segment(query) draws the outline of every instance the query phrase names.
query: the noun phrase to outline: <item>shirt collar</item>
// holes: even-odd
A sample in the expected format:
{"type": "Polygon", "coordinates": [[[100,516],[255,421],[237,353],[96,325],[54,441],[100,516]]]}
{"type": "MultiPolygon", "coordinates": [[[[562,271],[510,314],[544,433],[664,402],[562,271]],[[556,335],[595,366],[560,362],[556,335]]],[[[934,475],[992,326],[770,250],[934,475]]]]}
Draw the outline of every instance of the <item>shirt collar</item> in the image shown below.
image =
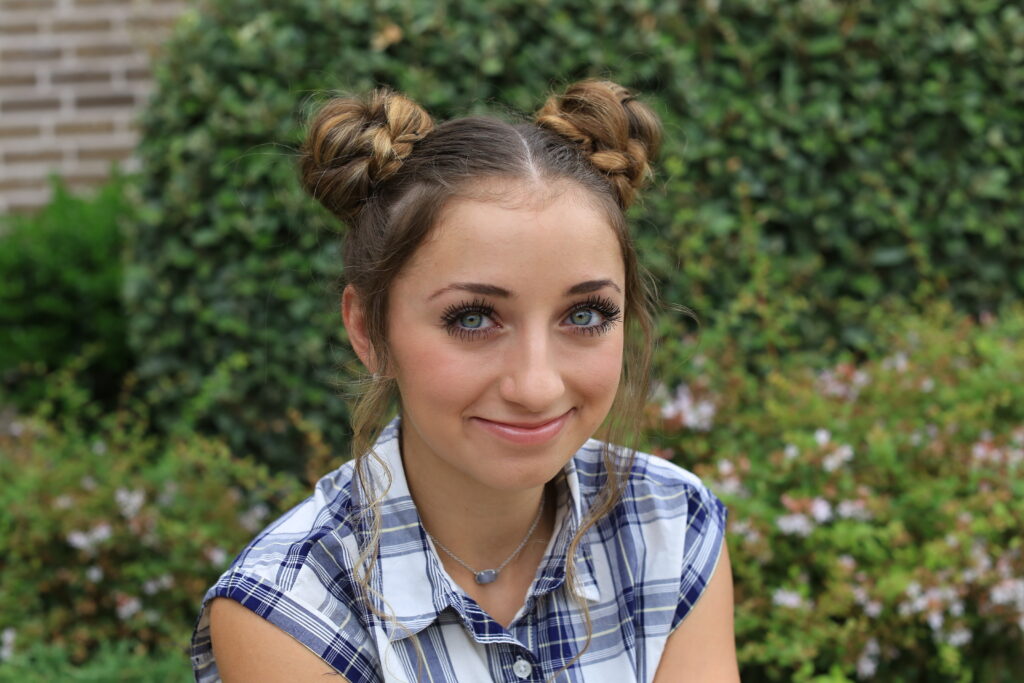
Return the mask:
{"type": "MultiPolygon", "coordinates": [[[[479,634],[494,630],[480,609],[448,576],[431,545],[412,500],[402,464],[400,448],[400,418],[396,417],[383,430],[373,449],[379,461],[371,457],[366,461],[373,481],[384,487],[390,479],[390,485],[380,501],[381,527],[378,556],[372,581],[376,594],[371,598],[379,611],[395,618],[380,620],[390,639],[399,639],[414,635],[428,626],[446,609],[455,609],[469,629],[479,634]]],[[[559,588],[565,581],[566,554],[569,544],[587,510],[574,457],[566,465],[556,479],[559,505],[555,536],[540,567],[527,599],[528,607],[539,596],[559,588]]],[[[589,601],[598,601],[600,596],[588,543],[585,538],[576,549],[577,592],[589,601]]],[[[599,446],[598,442],[588,441],[584,448],[599,446]]]]}

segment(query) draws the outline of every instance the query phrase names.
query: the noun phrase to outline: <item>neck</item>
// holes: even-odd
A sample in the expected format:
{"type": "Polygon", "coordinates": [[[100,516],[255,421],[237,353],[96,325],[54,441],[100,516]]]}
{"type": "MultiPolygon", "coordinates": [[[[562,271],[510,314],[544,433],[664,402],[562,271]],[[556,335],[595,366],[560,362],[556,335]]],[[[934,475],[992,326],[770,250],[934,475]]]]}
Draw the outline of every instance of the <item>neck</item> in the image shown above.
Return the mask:
{"type": "Polygon", "coordinates": [[[428,532],[465,562],[478,569],[493,568],[502,562],[522,541],[536,518],[542,497],[546,496],[540,520],[527,544],[546,543],[553,528],[556,510],[555,497],[546,485],[523,490],[499,491],[469,485],[454,476],[439,476],[432,470],[421,471],[420,460],[403,456],[403,465],[410,492],[422,522],[428,532]]]}
{"type": "Polygon", "coordinates": [[[479,569],[493,568],[503,561],[524,539],[540,513],[540,518],[527,543],[546,542],[553,524],[555,509],[552,497],[547,497],[541,510],[542,498],[548,496],[546,488],[519,492],[515,495],[481,498],[460,493],[442,496],[426,487],[419,487],[410,483],[410,490],[423,524],[427,531],[465,562],[479,569]]]}

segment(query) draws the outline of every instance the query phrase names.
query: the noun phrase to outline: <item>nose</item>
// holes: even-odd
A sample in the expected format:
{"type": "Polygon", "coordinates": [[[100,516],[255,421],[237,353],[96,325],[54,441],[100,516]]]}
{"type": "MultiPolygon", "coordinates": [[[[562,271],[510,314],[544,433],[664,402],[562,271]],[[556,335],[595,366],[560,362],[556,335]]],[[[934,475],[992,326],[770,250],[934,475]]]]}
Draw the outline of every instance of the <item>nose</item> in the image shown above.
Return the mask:
{"type": "Polygon", "coordinates": [[[538,414],[549,412],[566,391],[559,360],[546,330],[524,330],[514,340],[504,359],[505,365],[500,382],[500,395],[504,400],[514,404],[529,412],[538,414]]]}

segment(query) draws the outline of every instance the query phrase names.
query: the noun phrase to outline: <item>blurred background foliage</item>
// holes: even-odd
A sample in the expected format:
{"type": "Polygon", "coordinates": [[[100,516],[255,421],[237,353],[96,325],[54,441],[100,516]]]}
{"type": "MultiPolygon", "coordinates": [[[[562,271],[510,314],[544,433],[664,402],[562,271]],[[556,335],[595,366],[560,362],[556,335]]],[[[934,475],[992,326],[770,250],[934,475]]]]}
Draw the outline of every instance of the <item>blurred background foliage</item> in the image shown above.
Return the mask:
{"type": "MultiPolygon", "coordinates": [[[[137,371],[159,425],[176,413],[210,370],[232,353],[243,352],[250,364],[201,418],[201,424],[277,467],[302,468],[302,438],[280,409],[290,405],[340,446],[345,440],[345,409],[332,382],[353,359],[344,343],[332,283],[338,275],[337,224],[299,192],[294,165],[303,119],[329,89],[357,93],[385,83],[407,93],[439,118],[475,112],[534,111],[551,88],[588,75],[606,75],[641,91],[663,116],[667,137],[657,184],[634,215],[641,250],[667,301],[693,307],[704,324],[737,337],[750,368],[761,372],[782,356],[867,348],[864,314],[887,297],[948,299],[967,312],[989,310],[1024,293],[1024,11],[1014,3],[976,2],[853,3],[820,1],[664,3],[648,2],[376,2],[217,0],[183,21],[156,71],[157,91],[143,119],[142,163],[126,278],[131,345],[140,353],[137,371]]],[[[672,381],[685,371],[675,344],[667,343],[659,357],[658,375],[672,381]]],[[[665,316],[662,333],[666,339],[685,336],[687,321],[665,316]]]]}
{"type": "Polygon", "coordinates": [[[1024,506],[1019,477],[1024,441],[1022,354],[1024,267],[1024,13],[1017,3],[986,0],[887,2],[796,0],[426,2],[422,1],[202,0],[183,17],[155,68],[156,92],[142,117],[141,172],[85,199],[60,192],[39,216],[6,220],[0,235],[0,481],[10,482],[0,507],[0,601],[0,679],[88,661],[101,671],[119,656],[109,643],[129,642],[132,655],[166,663],[168,649],[183,647],[202,592],[264,520],[280,514],[318,475],[346,459],[347,412],[338,385],[357,371],[336,310],[340,225],[300,192],[294,167],[304,119],[330,92],[360,92],[385,83],[407,93],[440,119],[474,112],[518,117],[537,108],[549,91],[583,76],[606,76],[636,89],[662,116],[667,134],[655,184],[631,214],[642,258],[659,283],[663,301],[693,308],[702,327],[666,308],[661,320],[648,446],[707,478],[731,507],[730,540],[737,583],[737,633],[744,681],[1009,681],[1024,678],[1024,506]]]}
{"type": "Polygon", "coordinates": [[[124,375],[135,363],[127,344],[127,321],[122,300],[122,235],[117,221],[130,218],[131,213],[125,195],[127,180],[115,168],[112,179],[91,198],[73,196],[58,177],[52,177],[53,200],[33,216],[13,215],[5,218],[0,240],[0,396],[18,410],[27,410],[42,398],[47,374],[89,350],[90,361],[79,377],[96,399],[112,407],[124,375]]]}

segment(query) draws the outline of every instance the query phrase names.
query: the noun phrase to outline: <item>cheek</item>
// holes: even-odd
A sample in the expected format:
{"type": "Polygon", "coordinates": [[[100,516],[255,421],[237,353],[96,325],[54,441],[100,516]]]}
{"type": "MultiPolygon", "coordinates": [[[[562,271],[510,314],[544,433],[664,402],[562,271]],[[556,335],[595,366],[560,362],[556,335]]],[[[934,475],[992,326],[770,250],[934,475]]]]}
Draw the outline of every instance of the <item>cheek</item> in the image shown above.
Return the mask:
{"type": "Polygon", "coordinates": [[[576,355],[574,359],[574,376],[577,391],[586,396],[597,405],[601,405],[606,409],[610,406],[618,389],[622,369],[623,345],[621,334],[618,337],[587,351],[576,355]]]}
{"type": "Polygon", "coordinates": [[[434,405],[457,403],[478,392],[486,381],[481,364],[475,362],[456,346],[436,338],[429,332],[416,339],[393,338],[391,346],[396,376],[404,401],[413,400],[417,397],[423,397],[434,405]]]}

